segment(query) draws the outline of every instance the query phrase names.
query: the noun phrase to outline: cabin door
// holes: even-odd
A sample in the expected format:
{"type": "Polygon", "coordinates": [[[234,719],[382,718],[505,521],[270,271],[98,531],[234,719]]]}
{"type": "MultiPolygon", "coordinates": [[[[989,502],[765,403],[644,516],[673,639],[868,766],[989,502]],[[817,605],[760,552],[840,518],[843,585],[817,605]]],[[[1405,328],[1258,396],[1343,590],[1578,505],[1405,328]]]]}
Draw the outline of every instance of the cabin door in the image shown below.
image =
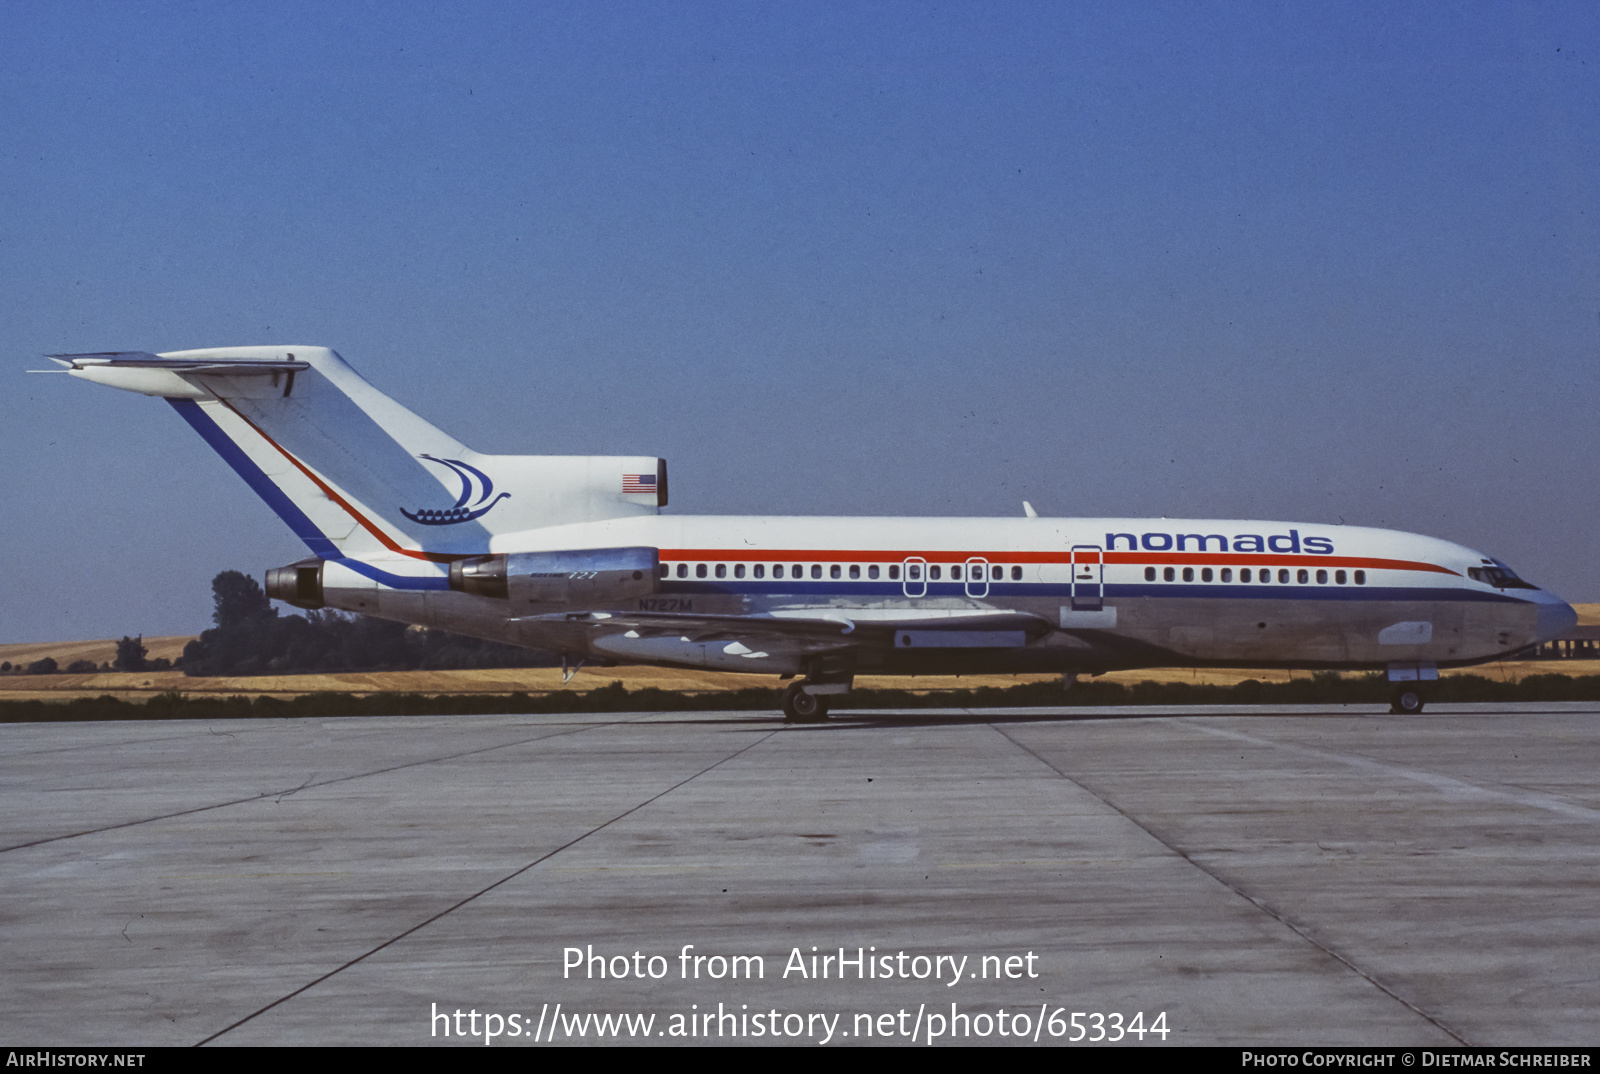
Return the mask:
{"type": "Polygon", "coordinates": [[[1071,550],[1071,571],[1072,575],[1070,605],[1073,610],[1098,611],[1104,607],[1103,576],[1103,551],[1100,545],[1074,545],[1071,550]]]}

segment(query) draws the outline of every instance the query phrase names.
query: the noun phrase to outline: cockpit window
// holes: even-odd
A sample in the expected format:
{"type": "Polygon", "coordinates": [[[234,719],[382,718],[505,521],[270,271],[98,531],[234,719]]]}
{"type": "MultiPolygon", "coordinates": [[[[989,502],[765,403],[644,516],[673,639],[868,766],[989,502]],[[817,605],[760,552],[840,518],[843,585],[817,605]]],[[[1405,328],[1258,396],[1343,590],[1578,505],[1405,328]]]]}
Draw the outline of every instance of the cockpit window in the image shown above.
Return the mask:
{"type": "Polygon", "coordinates": [[[1492,563],[1479,567],[1468,568],[1467,574],[1472,579],[1492,586],[1498,589],[1537,589],[1537,587],[1520,579],[1512,569],[1497,560],[1492,563]]]}

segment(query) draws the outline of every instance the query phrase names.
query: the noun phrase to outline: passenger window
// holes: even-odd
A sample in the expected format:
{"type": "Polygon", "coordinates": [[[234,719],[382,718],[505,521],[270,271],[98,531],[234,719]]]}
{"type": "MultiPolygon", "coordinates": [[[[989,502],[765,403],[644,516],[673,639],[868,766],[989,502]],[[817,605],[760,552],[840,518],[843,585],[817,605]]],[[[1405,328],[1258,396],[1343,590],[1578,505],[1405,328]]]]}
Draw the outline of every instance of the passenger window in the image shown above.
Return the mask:
{"type": "Polygon", "coordinates": [[[813,579],[820,579],[822,575],[821,570],[821,566],[816,564],[812,564],[810,574],[813,579]]]}
{"type": "Polygon", "coordinates": [[[839,579],[841,576],[841,567],[835,563],[830,569],[830,577],[833,579],[839,579]]]}
{"type": "Polygon", "coordinates": [[[1220,581],[1224,583],[1228,583],[1232,581],[1232,572],[1231,568],[1223,568],[1220,573],[1220,581]]]}
{"type": "Polygon", "coordinates": [[[754,578],[759,579],[763,578],[765,574],[765,568],[764,564],[755,564],[753,567],[753,574],[754,578]]]}
{"type": "Polygon", "coordinates": [[[1166,567],[1163,571],[1163,580],[1167,582],[1171,582],[1175,580],[1175,570],[1171,567],[1166,567]]]}
{"type": "Polygon", "coordinates": [[[717,564],[715,568],[715,575],[718,579],[727,577],[726,576],[727,569],[725,564],[717,564]]]}
{"type": "Polygon", "coordinates": [[[1337,570],[1335,573],[1335,582],[1339,585],[1344,585],[1347,581],[1347,573],[1343,570],[1337,570]]]}
{"type": "Polygon", "coordinates": [[[891,565],[889,568],[889,580],[899,580],[899,573],[900,569],[898,565],[891,565]]]}
{"type": "Polygon", "coordinates": [[[860,578],[860,565],[851,565],[849,569],[849,577],[854,580],[860,578]]]}
{"type": "Polygon", "coordinates": [[[803,566],[800,564],[794,564],[792,570],[792,577],[799,580],[803,575],[803,566]]]}
{"type": "Polygon", "coordinates": [[[1194,571],[1192,567],[1185,567],[1182,573],[1184,582],[1192,582],[1194,579],[1194,571]]]}
{"type": "Polygon", "coordinates": [[[1252,578],[1252,571],[1248,567],[1240,570],[1240,581],[1244,583],[1249,583],[1252,578]]]}
{"type": "Polygon", "coordinates": [[[991,580],[998,581],[1002,580],[1004,575],[1004,571],[1002,567],[998,565],[994,565],[991,569],[991,580]]]}
{"type": "Polygon", "coordinates": [[[1208,583],[1213,580],[1213,572],[1212,568],[1203,568],[1201,574],[1201,580],[1208,583]]]}
{"type": "Polygon", "coordinates": [[[773,567],[773,577],[776,579],[782,579],[784,576],[784,565],[778,564],[773,567]]]}
{"type": "Polygon", "coordinates": [[[1357,585],[1364,585],[1366,582],[1366,578],[1364,570],[1356,570],[1354,573],[1354,580],[1357,585]]]}
{"type": "Polygon", "coordinates": [[[670,565],[663,563],[659,565],[659,577],[664,579],[670,576],[670,565]]]}
{"type": "Polygon", "coordinates": [[[1152,582],[1156,580],[1157,574],[1156,568],[1152,566],[1147,566],[1144,571],[1144,577],[1147,582],[1152,582]]]}
{"type": "Polygon", "coordinates": [[[1290,580],[1290,573],[1288,569],[1280,569],[1278,573],[1278,581],[1282,584],[1287,584],[1290,580]]]}
{"type": "Polygon", "coordinates": [[[676,572],[677,577],[682,578],[687,577],[687,565],[682,563],[677,565],[676,572]]]}
{"type": "Polygon", "coordinates": [[[703,578],[707,577],[707,565],[703,563],[697,564],[695,569],[697,578],[703,578]]]}
{"type": "Polygon", "coordinates": [[[908,567],[908,575],[909,579],[915,581],[921,579],[921,565],[913,564],[908,567]]]}
{"type": "Polygon", "coordinates": [[[937,565],[933,565],[929,567],[929,578],[932,580],[939,580],[941,577],[941,567],[937,565]]]}
{"type": "Polygon", "coordinates": [[[962,567],[959,565],[954,565],[951,569],[951,576],[953,580],[960,580],[962,576],[962,567]]]}
{"type": "Polygon", "coordinates": [[[739,564],[734,567],[734,578],[743,578],[745,575],[745,565],[739,564]]]}
{"type": "Polygon", "coordinates": [[[875,580],[879,578],[880,570],[877,565],[870,565],[868,568],[868,575],[869,579],[875,580]]]}
{"type": "Polygon", "coordinates": [[[1019,566],[1013,566],[1011,569],[1011,577],[1013,581],[1022,581],[1022,568],[1019,566]]]}
{"type": "Polygon", "coordinates": [[[1326,570],[1319,569],[1316,573],[1316,580],[1319,585],[1327,583],[1328,575],[1326,570]]]}
{"type": "Polygon", "coordinates": [[[1300,584],[1306,584],[1309,580],[1309,575],[1307,569],[1299,569],[1297,573],[1297,582],[1300,584]]]}

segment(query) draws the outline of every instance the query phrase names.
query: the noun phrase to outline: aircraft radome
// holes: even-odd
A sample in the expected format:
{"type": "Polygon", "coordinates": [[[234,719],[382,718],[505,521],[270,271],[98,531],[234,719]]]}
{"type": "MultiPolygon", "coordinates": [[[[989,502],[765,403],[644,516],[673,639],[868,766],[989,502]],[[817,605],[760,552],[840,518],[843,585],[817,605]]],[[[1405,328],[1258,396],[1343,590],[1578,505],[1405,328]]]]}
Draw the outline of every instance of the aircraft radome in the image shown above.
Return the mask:
{"type": "Polygon", "coordinates": [[[627,662],[757,673],[793,679],[782,698],[790,720],[825,719],[830,698],[850,690],[855,674],[1088,673],[1147,666],[1224,666],[1386,670],[1397,711],[1418,712],[1437,669],[1488,661],[1557,637],[1577,621],[1568,604],[1519,578],[1505,563],[1444,540],[1380,529],[1266,521],[1091,518],[907,518],[676,516],[660,514],[668,499],[666,461],[650,456],[487,456],[469,448],[374,389],[331,349],[305,346],[53,355],[74,377],[165,399],[309,546],[312,557],[266,572],[267,594],[302,608],[337,608],[560,653],[570,661],[627,662]]]}

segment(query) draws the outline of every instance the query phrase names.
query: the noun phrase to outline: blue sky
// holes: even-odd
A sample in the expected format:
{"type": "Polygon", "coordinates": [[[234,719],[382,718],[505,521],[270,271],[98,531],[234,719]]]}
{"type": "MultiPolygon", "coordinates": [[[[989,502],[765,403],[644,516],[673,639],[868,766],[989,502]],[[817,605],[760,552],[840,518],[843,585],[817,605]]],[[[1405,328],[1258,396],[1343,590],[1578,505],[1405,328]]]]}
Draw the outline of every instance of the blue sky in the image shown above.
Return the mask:
{"type": "Polygon", "coordinates": [[[333,346],[380,388],[484,452],[659,453],[672,461],[673,512],[1015,515],[1026,497],[1044,514],[1248,517],[1388,526],[1453,539],[1500,556],[1570,600],[1600,600],[1600,570],[1590,536],[1600,509],[1595,404],[1600,395],[1600,9],[1591,4],[1444,5],[1098,4],[61,4],[0,11],[0,341],[12,372],[0,429],[4,518],[0,642],[191,632],[209,625],[209,578],[223,568],[260,573],[304,554],[286,528],[160,403],[56,377],[23,376],[45,352],[295,343],[333,346]]]}

